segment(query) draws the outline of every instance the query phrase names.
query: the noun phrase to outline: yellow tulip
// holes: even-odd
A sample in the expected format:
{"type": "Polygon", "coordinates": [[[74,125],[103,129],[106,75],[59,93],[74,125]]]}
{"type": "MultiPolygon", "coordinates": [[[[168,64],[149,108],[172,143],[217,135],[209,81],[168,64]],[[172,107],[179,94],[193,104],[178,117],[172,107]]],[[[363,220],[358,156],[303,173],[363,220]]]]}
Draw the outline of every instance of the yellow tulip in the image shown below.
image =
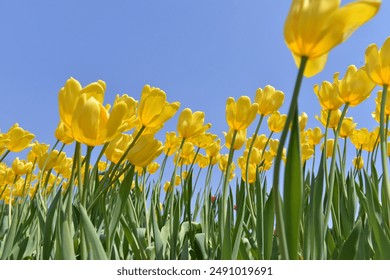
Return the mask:
{"type": "Polygon", "coordinates": [[[305,143],[301,145],[302,162],[303,163],[309,159],[313,156],[314,152],[313,146],[308,143],[305,143]]]}
{"type": "MultiPolygon", "coordinates": [[[[236,136],[233,147],[233,150],[239,150],[244,144],[246,140],[246,136],[247,130],[245,129],[243,130],[238,130],[236,136]]],[[[225,137],[225,145],[229,150],[231,147],[232,142],[233,138],[234,130],[230,129],[229,129],[228,133],[224,132],[223,133],[225,137]]]]}
{"type": "Polygon", "coordinates": [[[242,166],[244,167],[240,168],[241,170],[241,178],[242,178],[244,182],[249,183],[254,183],[256,180],[256,173],[257,165],[252,163],[251,163],[247,165],[249,166],[242,166]]]}
{"type": "Polygon", "coordinates": [[[65,124],[61,121],[60,121],[55,131],[55,137],[60,141],[65,144],[69,144],[73,142],[74,140],[74,139],[70,130],[70,128],[67,128],[65,124]]]}
{"type": "MultiPolygon", "coordinates": [[[[328,158],[333,156],[334,140],[335,139],[327,139],[326,144],[326,157],[328,158]]],[[[323,150],[324,148],[324,142],[321,147],[323,150]]]]}
{"type": "Polygon", "coordinates": [[[342,124],[340,130],[340,137],[345,138],[351,136],[357,124],[353,122],[353,118],[351,117],[349,118],[344,118],[342,122],[342,124]]]}
{"type": "Polygon", "coordinates": [[[355,157],[352,161],[352,162],[356,169],[362,169],[364,166],[364,162],[362,158],[363,157],[355,157]]]}
{"type": "Polygon", "coordinates": [[[165,122],[171,118],[176,113],[180,106],[179,102],[168,103],[166,100],[166,96],[165,92],[158,88],[151,87],[147,85],[143,88],[138,110],[138,117],[140,122],[140,126],[146,127],[145,133],[153,134],[162,128],[165,122]]]}
{"type": "Polygon", "coordinates": [[[12,165],[12,170],[13,170],[15,174],[20,176],[31,172],[33,165],[31,162],[27,162],[26,160],[19,160],[19,157],[16,157],[13,162],[12,165]]]}
{"type": "Polygon", "coordinates": [[[108,144],[108,145],[105,151],[105,155],[107,159],[114,163],[118,163],[120,159],[129,146],[133,140],[132,136],[127,134],[121,134],[117,136],[108,144]]]}
{"type": "Polygon", "coordinates": [[[160,165],[156,162],[154,162],[150,163],[147,167],[147,169],[146,169],[149,174],[154,174],[159,169],[160,165]]]}
{"type": "MultiPolygon", "coordinates": [[[[264,149],[266,144],[268,140],[268,137],[264,134],[262,134],[257,136],[253,145],[253,147],[255,147],[260,150],[262,150],[264,149]]],[[[252,142],[253,137],[250,137],[247,142],[246,144],[246,148],[249,149],[252,142]]]]}
{"type": "Polygon", "coordinates": [[[207,168],[205,167],[209,166],[210,162],[210,158],[207,156],[200,154],[198,154],[196,158],[196,163],[198,164],[199,168],[207,168]]]}
{"type": "MultiPolygon", "coordinates": [[[[338,110],[334,111],[330,111],[330,112],[331,114],[328,127],[331,128],[337,128],[339,120],[340,120],[342,112],[340,111],[342,110],[338,110]]],[[[321,112],[320,117],[317,115],[314,117],[321,122],[324,127],[326,126],[328,117],[328,113],[329,111],[327,110],[322,109],[321,112]]]]}
{"type": "Polygon", "coordinates": [[[181,141],[181,139],[177,137],[176,133],[174,132],[166,132],[166,136],[163,150],[166,155],[170,156],[176,152],[179,148],[181,141]]]}
{"type": "Polygon", "coordinates": [[[31,140],[36,136],[28,131],[27,131],[20,127],[18,123],[15,123],[7,132],[9,142],[8,140],[6,144],[7,149],[13,152],[19,152],[25,149],[30,146],[31,140]]]}
{"type": "Polygon", "coordinates": [[[210,145],[214,143],[214,142],[217,137],[217,135],[208,133],[205,133],[201,134],[194,139],[190,139],[193,144],[200,148],[206,148],[210,145]]]}
{"type": "Polygon", "coordinates": [[[270,151],[274,157],[276,157],[278,148],[279,146],[279,140],[277,139],[270,139],[269,141],[269,145],[270,151]]]}
{"type": "Polygon", "coordinates": [[[355,106],[359,104],[369,97],[371,93],[375,86],[375,83],[371,81],[371,80],[368,76],[366,71],[364,67],[357,69],[355,65],[350,65],[348,68],[346,73],[344,77],[340,82],[339,86],[339,90],[340,96],[343,101],[351,106],[355,106]]]}
{"type": "Polygon", "coordinates": [[[193,113],[191,109],[185,108],[181,113],[178,120],[177,129],[179,137],[186,139],[193,139],[205,133],[211,126],[211,124],[204,125],[204,120],[205,116],[204,112],[198,111],[193,113]]]}
{"type": "MultiPolygon", "coordinates": [[[[380,119],[380,109],[382,97],[382,90],[378,91],[376,99],[375,98],[376,106],[375,111],[371,114],[378,123],[380,119]]],[[[385,111],[384,113],[385,117],[390,115],[390,98],[386,98],[385,111]]]]}
{"type": "Polygon", "coordinates": [[[138,102],[134,99],[126,94],[122,95],[117,95],[114,101],[113,106],[114,107],[118,105],[120,103],[122,103],[126,105],[126,112],[123,119],[123,126],[125,126],[119,130],[125,131],[129,130],[135,127],[136,127],[137,123],[136,115],[138,102]]]}
{"type": "Polygon", "coordinates": [[[89,146],[98,146],[110,141],[124,130],[123,122],[126,112],[127,107],[122,101],[113,106],[111,113],[97,100],[92,96],[88,98],[88,94],[82,94],[78,99],[78,100],[73,113],[71,126],[74,140],[89,146]]]}
{"type": "Polygon", "coordinates": [[[334,81],[335,82],[331,83],[327,81],[322,82],[321,87],[320,86],[316,84],[314,87],[314,91],[317,96],[319,101],[322,108],[322,109],[331,110],[333,111],[339,109],[343,104],[344,103],[340,96],[339,88],[338,83],[339,83],[338,78],[338,74],[337,72],[334,76],[334,81]]]}
{"type": "Polygon", "coordinates": [[[307,124],[308,119],[308,115],[304,112],[302,112],[302,113],[298,118],[299,125],[300,131],[300,132],[304,131],[305,128],[307,124]]]}
{"type": "Polygon", "coordinates": [[[220,152],[221,148],[221,140],[219,139],[215,141],[207,147],[205,149],[206,155],[212,160],[211,164],[216,164],[217,162],[217,158],[220,152]]]}
{"type": "Polygon", "coordinates": [[[253,121],[255,119],[258,108],[258,103],[253,103],[252,105],[250,98],[247,96],[242,96],[236,101],[231,97],[228,98],[226,104],[226,119],[230,129],[235,130],[245,130],[253,121]]]}
{"type": "Polygon", "coordinates": [[[381,0],[362,0],[349,3],[340,8],[340,0],[319,0],[315,1],[305,0],[293,0],[285,23],[284,32],[285,41],[292,54],[297,65],[299,66],[301,57],[308,57],[309,59],[304,74],[307,76],[312,76],[322,71],[325,65],[329,51],[346,40],[358,28],[373,17],[379,9],[381,4],[381,0]]]}
{"type": "Polygon", "coordinates": [[[104,94],[106,86],[104,82],[100,80],[96,82],[90,84],[83,88],[79,82],[73,78],[69,78],[66,82],[63,88],[60,89],[58,96],[59,110],[60,120],[68,127],[72,127],[72,121],[74,110],[78,101],[78,100],[83,93],[90,97],[94,97],[98,102],[103,103],[104,98],[104,94]]]}
{"type": "Polygon", "coordinates": [[[382,86],[385,85],[390,85],[390,36],[385,41],[381,49],[379,51],[377,45],[371,44],[367,49],[365,55],[365,63],[367,72],[369,77],[377,84],[382,86]]]}
{"type": "Polygon", "coordinates": [[[66,178],[70,178],[71,176],[73,161],[73,159],[69,157],[61,157],[61,159],[56,161],[56,163],[54,167],[54,169],[57,173],[62,175],[62,177],[66,178]]]}
{"type": "Polygon", "coordinates": [[[141,167],[145,167],[151,163],[156,158],[160,155],[163,149],[163,146],[161,142],[157,140],[151,135],[145,135],[139,138],[139,139],[130,150],[128,154],[127,153],[127,158],[130,163],[135,166],[141,167]]]}
{"type": "Polygon", "coordinates": [[[279,90],[275,90],[275,88],[269,85],[268,85],[262,90],[261,88],[257,89],[256,93],[255,100],[254,102],[258,104],[258,113],[261,115],[265,116],[270,114],[278,110],[283,105],[284,99],[284,94],[283,92],[279,90]]]}
{"type": "Polygon", "coordinates": [[[0,133],[0,155],[4,154],[3,153],[7,148],[7,143],[9,143],[9,138],[8,134],[4,133],[0,133]]]}
{"type": "Polygon", "coordinates": [[[287,119],[287,115],[285,114],[281,115],[280,112],[276,111],[271,114],[267,121],[269,129],[272,132],[277,133],[282,131],[285,125],[286,119],[287,119]]]}
{"type": "Polygon", "coordinates": [[[323,135],[320,128],[318,127],[317,127],[313,129],[308,129],[306,132],[306,137],[307,135],[309,145],[312,147],[319,144],[320,143],[323,136],[323,135]]]}
{"type": "Polygon", "coordinates": [[[355,129],[350,137],[350,139],[353,145],[359,150],[370,143],[370,133],[367,128],[362,128],[360,129],[355,129]]]}

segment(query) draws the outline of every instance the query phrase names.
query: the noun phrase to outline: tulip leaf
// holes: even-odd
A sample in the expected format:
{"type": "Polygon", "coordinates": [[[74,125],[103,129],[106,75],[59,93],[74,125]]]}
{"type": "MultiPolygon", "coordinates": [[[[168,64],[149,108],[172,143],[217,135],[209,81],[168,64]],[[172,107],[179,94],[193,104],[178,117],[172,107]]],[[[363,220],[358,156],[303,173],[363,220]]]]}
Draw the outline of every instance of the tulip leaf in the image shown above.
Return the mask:
{"type": "Polygon", "coordinates": [[[288,146],[286,168],[285,166],[284,189],[284,216],[286,236],[288,251],[290,259],[298,259],[299,239],[299,230],[302,208],[302,195],[303,191],[302,180],[303,175],[302,171],[300,151],[300,134],[297,109],[292,121],[292,128],[288,146]]]}
{"type": "Polygon", "coordinates": [[[85,241],[89,259],[102,260],[107,260],[107,256],[102,245],[94,226],[93,225],[88,216],[87,212],[84,207],[80,204],[79,209],[80,209],[81,225],[83,227],[85,235],[84,241],[85,241]]]}

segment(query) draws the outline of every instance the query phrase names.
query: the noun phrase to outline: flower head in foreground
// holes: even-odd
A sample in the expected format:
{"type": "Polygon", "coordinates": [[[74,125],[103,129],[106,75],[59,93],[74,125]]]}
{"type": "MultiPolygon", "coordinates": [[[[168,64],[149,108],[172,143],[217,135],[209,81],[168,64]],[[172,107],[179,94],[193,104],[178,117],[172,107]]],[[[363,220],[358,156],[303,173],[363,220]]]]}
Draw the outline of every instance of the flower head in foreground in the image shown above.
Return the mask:
{"type": "Polygon", "coordinates": [[[132,165],[139,167],[145,167],[152,163],[154,159],[160,155],[163,150],[163,144],[159,141],[154,138],[153,135],[145,135],[139,138],[139,139],[130,150],[127,155],[127,158],[132,165]]]}
{"type": "Polygon", "coordinates": [[[365,54],[366,69],[369,77],[377,84],[382,86],[385,85],[390,85],[390,36],[385,41],[381,49],[378,50],[377,45],[373,44],[368,47],[365,54]]]}
{"type": "Polygon", "coordinates": [[[308,57],[308,62],[305,71],[305,76],[312,76],[322,71],[326,63],[329,51],[346,40],[354,31],[373,17],[378,11],[381,4],[381,0],[362,0],[349,3],[340,8],[340,0],[319,0],[315,1],[305,0],[293,0],[285,23],[284,32],[285,41],[292,54],[297,65],[300,64],[301,57],[308,57]]]}

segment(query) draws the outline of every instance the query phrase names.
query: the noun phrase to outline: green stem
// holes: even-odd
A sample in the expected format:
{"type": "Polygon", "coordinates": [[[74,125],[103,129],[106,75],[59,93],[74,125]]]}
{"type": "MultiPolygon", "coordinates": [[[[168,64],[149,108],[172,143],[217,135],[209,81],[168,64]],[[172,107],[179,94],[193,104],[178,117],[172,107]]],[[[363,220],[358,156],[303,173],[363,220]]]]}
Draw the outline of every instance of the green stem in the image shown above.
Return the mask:
{"type": "Polygon", "coordinates": [[[282,157],[283,148],[286,140],[290,125],[295,114],[297,107],[300,88],[303,78],[304,71],[309,57],[302,56],[299,69],[294,88],[293,96],[291,102],[288,113],[286,121],[285,126],[282,132],[275,161],[273,181],[273,188],[275,188],[275,192],[274,196],[275,200],[275,208],[277,228],[279,238],[280,246],[280,250],[282,259],[288,259],[289,255],[288,252],[284,221],[282,206],[282,202],[280,196],[279,186],[280,168],[282,157]]]}
{"type": "Polygon", "coordinates": [[[383,186],[385,189],[386,194],[387,198],[387,203],[390,204],[390,185],[389,168],[387,158],[387,134],[385,131],[385,120],[386,98],[388,89],[388,85],[386,84],[387,85],[383,85],[382,98],[381,102],[380,115],[380,141],[381,155],[383,174],[383,186]]]}
{"type": "Polygon", "coordinates": [[[332,154],[329,177],[328,197],[327,204],[325,210],[324,229],[326,232],[330,214],[332,202],[334,185],[335,175],[336,159],[336,155],[337,151],[339,134],[342,124],[342,122],[348,109],[350,103],[346,103],[344,106],[340,119],[338,123],[337,129],[335,132],[335,136],[332,154]]]}

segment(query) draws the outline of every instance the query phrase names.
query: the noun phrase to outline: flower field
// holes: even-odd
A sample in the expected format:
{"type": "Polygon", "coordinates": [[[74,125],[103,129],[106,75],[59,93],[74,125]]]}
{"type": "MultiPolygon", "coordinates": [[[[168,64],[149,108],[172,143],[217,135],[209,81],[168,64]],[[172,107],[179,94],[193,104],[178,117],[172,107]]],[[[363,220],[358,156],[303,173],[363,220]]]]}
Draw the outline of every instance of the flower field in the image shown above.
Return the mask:
{"type": "Polygon", "coordinates": [[[379,46],[373,44],[366,47],[364,66],[351,65],[346,69],[335,69],[334,76],[312,87],[322,109],[316,117],[322,127],[307,127],[308,116],[304,111],[306,104],[298,104],[301,83],[305,77],[311,77],[321,72],[332,49],[346,40],[360,27],[376,15],[381,5],[380,0],[359,0],[341,6],[338,0],[320,1],[293,0],[285,23],[284,38],[298,68],[294,90],[287,93],[268,85],[258,89],[252,96],[226,97],[226,115],[227,133],[213,134],[211,124],[205,121],[205,113],[181,107],[180,101],[171,101],[163,89],[146,84],[139,96],[117,95],[112,104],[105,104],[106,83],[101,80],[83,86],[76,78],[69,78],[58,91],[59,122],[51,144],[41,143],[32,132],[25,130],[16,123],[0,132],[0,258],[6,260],[31,259],[35,260],[74,259],[115,260],[251,260],[290,259],[295,260],[390,259],[390,181],[389,168],[390,152],[389,131],[390,99],[388,95],[390,80],[390,36],[379,46]],[[376,97],[372,116],[378,125],[372,128],[359,128],[347,109],[362,106],[372,94],[376,97]],[[178,117],[175,131],[166,131],[164,127],[174,116],[178,117]],[[286,113],[279,112],[286,95],[293,97],[286,113]],[[347,161],[347,154],[357,154],[351,163],[347,161]],[[165,139],[159,139],[158,135],[165,135],[165,139]]]}

